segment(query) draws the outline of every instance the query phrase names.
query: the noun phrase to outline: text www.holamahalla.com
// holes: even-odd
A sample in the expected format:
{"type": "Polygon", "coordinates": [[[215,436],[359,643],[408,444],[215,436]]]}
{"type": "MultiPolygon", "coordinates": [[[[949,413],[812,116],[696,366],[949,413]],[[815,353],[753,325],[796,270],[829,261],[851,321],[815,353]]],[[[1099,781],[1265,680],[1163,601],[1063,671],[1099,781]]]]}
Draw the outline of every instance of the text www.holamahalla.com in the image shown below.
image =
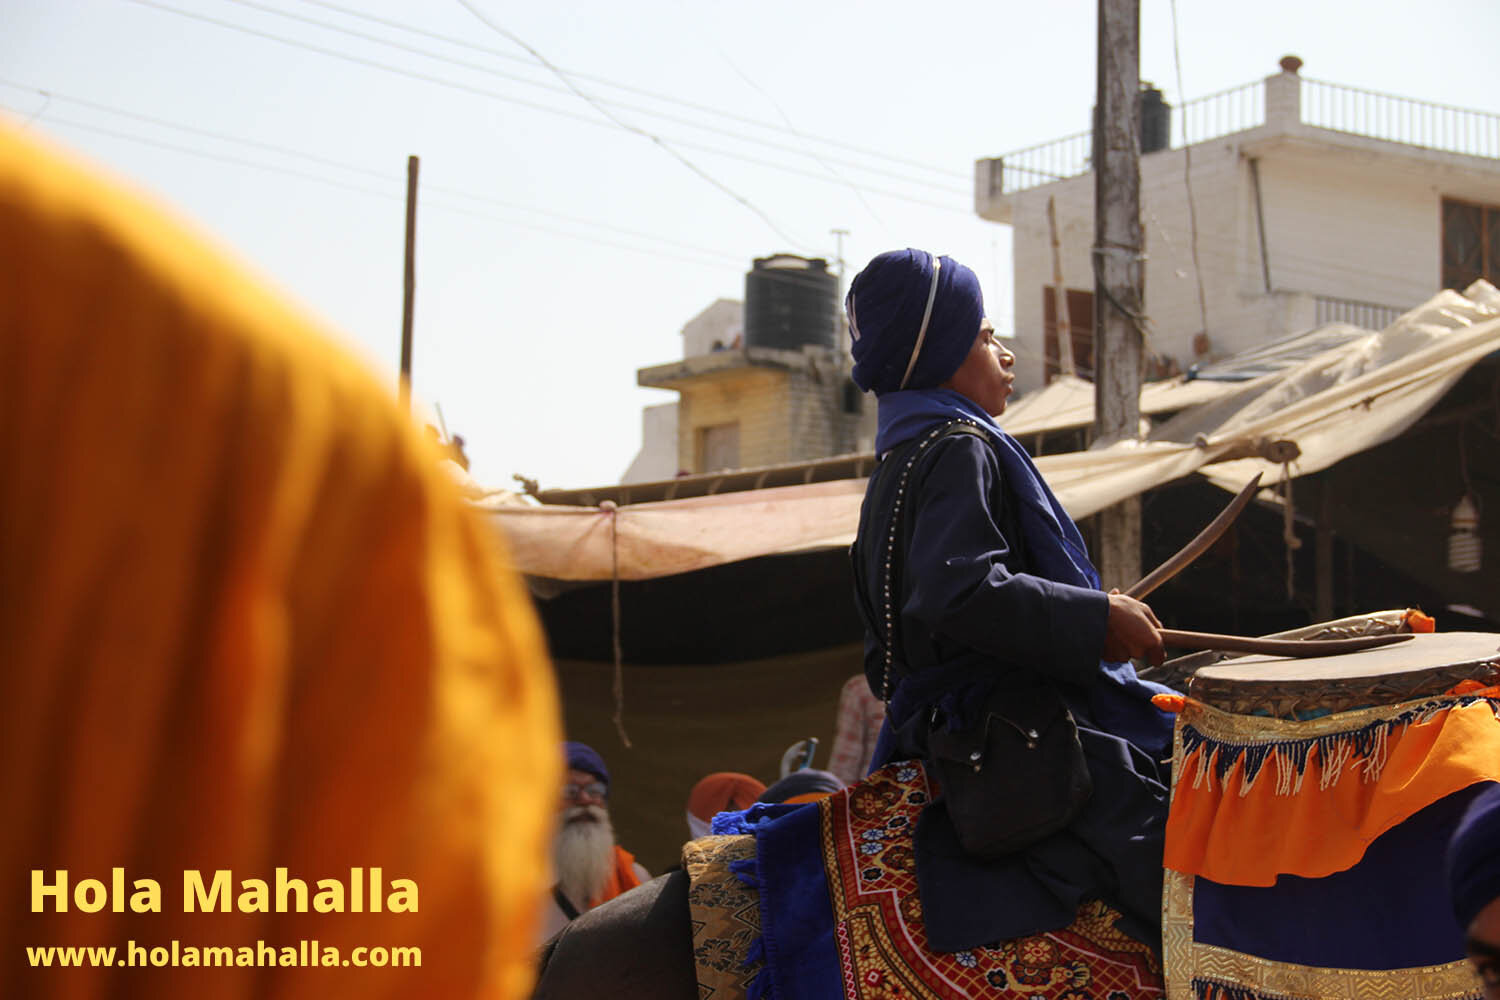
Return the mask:
{"type": "Polygon", "coordinates": [[[189,967],[391,967],[421,967],[421,950],[417,947],[358,946],[345,955],[335,947],[303,939],[295,946],[274,947],[261,940],[253,946],[204,946],[184,945],[175,939],[166,945],[146,947],[129,940],[123,951],[113,946],[84,947],[50,946],[26,946],[31,967],[130,967],[134,968],[189,967]]]}

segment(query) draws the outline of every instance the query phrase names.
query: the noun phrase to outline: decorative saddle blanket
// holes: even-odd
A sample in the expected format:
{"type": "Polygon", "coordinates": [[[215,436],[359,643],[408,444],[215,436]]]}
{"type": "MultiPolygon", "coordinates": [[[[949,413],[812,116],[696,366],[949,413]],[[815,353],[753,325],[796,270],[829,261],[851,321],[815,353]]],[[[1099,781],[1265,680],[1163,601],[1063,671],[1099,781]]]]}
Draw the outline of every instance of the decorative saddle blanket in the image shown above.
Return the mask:
{"type": "Polygon", "coordinates": [[[1101,901],[1086,904],[1071,927],[957,953],[936,953],[927,948],[911,835],[930,790],[921,765],[899,762],[828,799],[787,810],[762,808],[719,817],[715,830],[744,829],[750,836],[721,836],[693,842],[685,851],[701,997],[719,999],[740,995],[773,1000],[953,1000],[988,997],[1040,1000],[1132,1000],[1165,997],[1160,967],[1153,950],[1116,929],[1120,915],[1101,901]],[[758,926],[747,904],[757,900],[758,926]],[[739,962],[726,963],[732,951],[739,962]]]}
{"type": "Polygon", "coordinates": [[[690,879],[689,904],[695,962],[700,1000],[736,1000],[747,995],[762,966],[759,950],[751,961],[752,948],[761,941],[758,892],[731,873],[730,864],[755,857],[754,836],[746,835],[702,837],[685,845],[682,864],[690,879]]]}
{"type": "Polygon", "coordinates": [[[1166,839],[1166,883],[1163,932],[1168,991],[1172,1000],[1362,1000],[1366,998],[1478,998],[1483,989],[1464,956],[1462,933],[1451,914],[1443,868],[1443,847],[1464,807],[1485,782],[1500,780],[1500,701],[1472,696],[1443,697],[1346,712],[1304,722],[1227,713],[1189,699],[1179,717],[1174,745],[1174,789],[1166,839]]]}

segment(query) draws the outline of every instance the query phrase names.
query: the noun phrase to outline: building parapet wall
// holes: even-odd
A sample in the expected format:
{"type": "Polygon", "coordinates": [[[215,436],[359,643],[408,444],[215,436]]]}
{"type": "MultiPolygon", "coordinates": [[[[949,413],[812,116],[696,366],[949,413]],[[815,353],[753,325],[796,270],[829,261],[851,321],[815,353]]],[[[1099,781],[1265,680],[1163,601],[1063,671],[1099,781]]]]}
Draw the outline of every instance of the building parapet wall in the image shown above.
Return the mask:
{"type": "MultiPolygon", "coordinates": [[[[1493,159],[1500,158],[1500,114],[1427,102],[1302,77],[1295,71],[1300,62],[1290,57],[1282,62],[1293,67],[1259,81],[1187,101],[1173,111],[1176,121],[1171,133],[1179,148],[1261,128],[1276,133],[1326,130],[1449,153],[1493,159]]],[[[1008,195],[1088,173],[1092,168],[1092,133],[1085,131],[975,162],[976,211],[982,218],[1009,222],[1008,195]]]]}
{"type": "Polygon", "coordinates": [[[697,380],[716,373],[728,374],[743,368],[758,367],[785,370],[803,370],[819,364],[818,358],[832,358],[833,353],[830,349],[810,346],[798,351],[757,346],[732,350],[723,350],[686,358],[680,361],[638,369],[637,381],[640,386],[676,389],[686,380],[697,380]]]}

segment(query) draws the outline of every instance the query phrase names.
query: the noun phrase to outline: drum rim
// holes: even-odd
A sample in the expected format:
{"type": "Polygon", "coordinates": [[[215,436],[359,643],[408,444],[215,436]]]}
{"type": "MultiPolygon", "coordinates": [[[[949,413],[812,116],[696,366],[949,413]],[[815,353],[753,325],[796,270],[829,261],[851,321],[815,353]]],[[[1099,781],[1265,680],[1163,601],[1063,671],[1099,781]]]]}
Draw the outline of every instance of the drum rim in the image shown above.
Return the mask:
{"type": "Polygon", "coordinates": [[[1267,687],[1282,689],[1315,688],[1399,678],[1414,678],[1441,671],[1474,670],[1500,665],[1500,633],[1481,632],[1420,633],[1404,644],[1314,659],[1321,662],[1338,661],[1349,667],[1359,659],[1370,666],[1367,671],[1317,677],[1288,677],[1287,673],[1299,667],[1303,669],[1312,661],[1259,654],[1234,658],[1203,666],[1193,672],[1190,682],[1247,691],[1267,687]],[[1466,650],[1457,650],[1465,658],[1415,667],[1407,671],[1389,671],[1390,663],[1398,657],[1410,657],[1413,650],[1436,639],[1450,641],[1456,638],[1465,643],[1482,642],[1488,645],[1488,655],[1477,656],[1466,650]],[[1262,676],[1250,677],[1240,675],[1249,670],[1256,670],[1262,676]]]}

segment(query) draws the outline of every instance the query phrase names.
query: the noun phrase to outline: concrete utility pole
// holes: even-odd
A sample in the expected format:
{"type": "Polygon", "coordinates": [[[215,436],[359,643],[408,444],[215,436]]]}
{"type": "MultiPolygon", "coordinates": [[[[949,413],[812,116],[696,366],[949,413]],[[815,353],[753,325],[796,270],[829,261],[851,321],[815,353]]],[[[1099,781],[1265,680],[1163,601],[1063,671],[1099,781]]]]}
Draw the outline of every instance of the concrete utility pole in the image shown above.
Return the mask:
{"type": "MultiPolygon", "coordinates": [[[[1140,145],[1137,105],[1139,89],[1139,0],[1099,0],[1096,122],[1093,145],[1096,182],[1094,267],[1095,283],[1095,376],[1096,398],[1095,441],[1107,443],[1137,436],[1143,352],[1142,229],[1140,219],[1139,165],[1140,145]]],[[[1141,574],[1141,506],[1137,497],[1100,512],[1098,566],[1106,588],[1127,586],[1141,574]]]]}

